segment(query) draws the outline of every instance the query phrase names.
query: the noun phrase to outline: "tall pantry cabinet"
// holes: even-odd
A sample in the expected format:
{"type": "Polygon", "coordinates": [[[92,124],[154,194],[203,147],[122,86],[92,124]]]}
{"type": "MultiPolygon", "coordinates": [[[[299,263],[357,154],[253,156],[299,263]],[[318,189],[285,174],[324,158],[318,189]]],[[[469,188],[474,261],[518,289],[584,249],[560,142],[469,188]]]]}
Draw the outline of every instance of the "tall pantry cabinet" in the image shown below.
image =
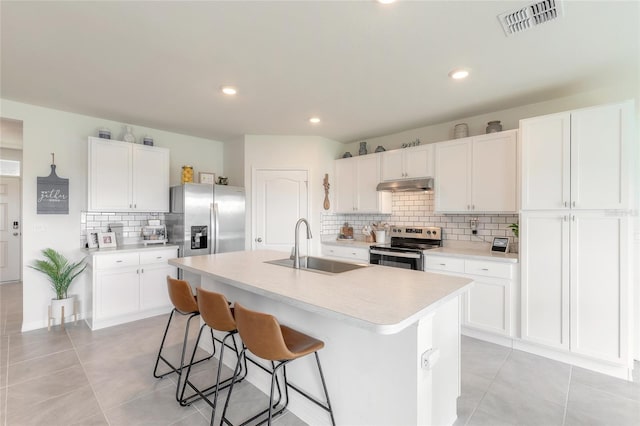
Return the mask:
{"type": "Polygon", "coordinates": [[[520,120],[522,176],[520,240],[522,316],[522,340],[579,356],[589,361],[606,362],[617,367],[620,377],[632,366],[632,321],[633,315],[629,257],[631,252],[630,223],[632,196],[631,180],[633,103],[627,102],[520,120]]]}

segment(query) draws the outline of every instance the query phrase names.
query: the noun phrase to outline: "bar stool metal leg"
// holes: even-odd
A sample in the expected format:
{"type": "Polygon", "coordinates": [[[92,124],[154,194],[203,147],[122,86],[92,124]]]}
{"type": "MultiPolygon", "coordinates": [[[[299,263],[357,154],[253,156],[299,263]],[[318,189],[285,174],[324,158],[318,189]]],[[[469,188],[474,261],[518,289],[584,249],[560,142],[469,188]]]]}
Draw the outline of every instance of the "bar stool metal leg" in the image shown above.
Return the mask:
{"type": "Polygon", "coordinates": [[[212,407],[214,415],[216,407],[219,391],[226,389],[231,384],[232,380],[239,382],[245,379],[247,372],[246,361],[245,359],[244,364],[240,364],[241,358],[235,338],[237,331],[226,333],[222,340],[215,337],[211,328],[209,328],[213,344],[213,351],[215,355],[215,342],[219,342],[221,346],[219,357],[215,384],[203,390],[198,389],[194,384],[189,381],[189,377],[191,370],[191,365],[196,365],[193,362],[203,330],[207,325],[203,324],[198,335],[191,358],[186,370],[185,377],[181,392],[177,397],[179,402],[183,406],[187,406],[198,400],[203,399],[212,407]],[[241,367],[241,373],[236,377],[230,377],[221,381],[221,371],[224,365],[224,359],[225,347],[229,348],[234,350],[239,364],[241,367]],[[185,398],[184,395],[187,385],[196,393],[185,398]],[[227,341],[230,337],[234,346],[232,347],[227,341]],[[214,395],[213,402],[209,401],[208,396],[214,395]]]}
{"type": "MultiPolygon", "coordinates": [[[[184,314],[174,308],[171,312],[170,316],[167,322],[154,367],[153,374],[155,378],[162,378],[170,374],[175,373],[180,376],[183,368],[185,367],[184,362],[184,358],[191,320],[195,317],[199,315],[198,313],[184,314]],[[187,321],[183,341],[182,353],[179,367],[175,366],[168,360],[162,354],[166,340],[167,335],[174,316],[176,312],[182,315],[190,315],[187,321]],[[161,374],[158,373],[158,368],[161,359],[170,369],[169,371],[161,374]]],[[[194,365],[207,360],[214,356],[214,354],[211,355],[196,361],[191,360],[190,365],[194,365]]]]}

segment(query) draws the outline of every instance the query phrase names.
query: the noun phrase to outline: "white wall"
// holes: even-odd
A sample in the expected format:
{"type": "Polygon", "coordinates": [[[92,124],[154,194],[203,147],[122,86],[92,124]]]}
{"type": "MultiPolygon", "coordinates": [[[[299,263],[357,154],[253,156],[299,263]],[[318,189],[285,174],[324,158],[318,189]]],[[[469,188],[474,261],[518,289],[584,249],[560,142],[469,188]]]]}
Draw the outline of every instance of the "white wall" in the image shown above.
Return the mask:
{"type": "MultiPolygon", "coordinates": [[[[387,150],[401,148],[402,144],[412,142],[418,137],[422,144],[431,143],[453,139],[453,130],[456,123],[467,123],[469,128],[469,136],[485,134],[487,123],[494,120],[500,120],[503,126],[503,130],[518,129],[520,119],[538,116],[580,108],[632,99],[636,99],[636,104],[640,104],[640,95],[637,87],[626,86],[608,87],[581,93],[570,96],[514,108],[487,113],[470,117],[461,117],[457,120],[408,130],[388,135],[366,138],[368,151],[373,152],[378,145],[382,145],[387,150]]],[[[344,151],[348,151],[357,156],[360,141],[354,141],[344,145],[344,151]]]]}
{"type": "MultiPolygon", "coordinates": [[[[74,261],[85,256],[78,243],[81,225],[81,211],[86,210],[87,184],[87,137],[97,133],[97,129],[104,126],[111,129],[113,136],[119,137],[123,124],[98,118],[81,115],[0,99],[0,108],[3,117],[23,121],[23,127],[23,307],[23,331],[46,327],[47,307],[53,294],[44,276],[26,266],[41,256],[40,250],[47,247],[56,248],[74,261]],[[58,175],[69,179],[69,215],[36,215],[36,176],[48,176],[50,170],[51,152],[55,152],[55,159],[58,175]]],[[[166,147],[171,150],[171,184],[180,184],[180,169],[183,164],[192,164],[196,172],[209,171],[222,174],[223,144],[219,142],[172,133],[133,125],[135,136],[140,137],[148,134],[154,138],[156,146],[166,147]]],[[[71,287],[71,292],[78,295],[83,313],[85,304],[83,287],[87,277],[85,272],[71,287]]]]}
{"type": "Polygon", "coordinates": [[[18,149],[22,149],[22,137],[23,139],[22,130],[22,122],[18,120],[13,120],[1,117],[0,118],[0,147],[7,148],[18,149]]]}
{"type": "MultiPolygon", "coordinates": [[[[329,180],[331,184],[334,178],[333,163],[342,151],[344,146],[340,143],[329,139],[314,136],[268,135],[246,135],[244,151],[245,164],[245,186],[247,193],[247,212],[251,213],[252,181],[252,170],[262,168],[305,169],[309,171],[309,206],[311,230],[314,237],[311,241],[311,254],[319,255],[321,247],[321,212],[323,211],[324,189],[322,184],[325,173],[329,174],[329,180]]],[[[248,214],[246,248],[251,247],[251,223],[250,216],[248,214]]],[[[292,233],[294,228],[292,223],[292,233]]]]}
{"type": "Polygon", "coordinates": [[[224,171],[225,175],[229,180],[229,185],[245,187],[245,186],[244,143],[244,136],[242,138],[225,142],[224,147],[224,171]]]}

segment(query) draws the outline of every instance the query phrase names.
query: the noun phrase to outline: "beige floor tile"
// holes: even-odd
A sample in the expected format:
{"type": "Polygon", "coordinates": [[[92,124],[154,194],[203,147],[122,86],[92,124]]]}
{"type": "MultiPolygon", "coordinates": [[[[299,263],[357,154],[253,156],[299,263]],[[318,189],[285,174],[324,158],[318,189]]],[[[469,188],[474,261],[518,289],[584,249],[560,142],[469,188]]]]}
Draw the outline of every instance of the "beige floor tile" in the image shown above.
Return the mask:
{"type": "Polygon", "coordinates": [[[80,365],[78,358],[75,351],[71,349],[40,357],[11,364],[8,369],[8,384],[13,385],[22,382],[51,374],[57,371],[80,365]]]}
{"type": "Polygon", "coordinates": [[[37,404],[30,404],[24,409],[18,411],[12,412],[10,406],[7,411],[7,425],[34,426],[57,424],[68,424],[80,421],[91,417],[100,414],[101,410],[93,394],[91,387],[87,385],[76,389],[72,392],[46,400],[37,404]]]}
{"type": "Polygon", "coordinates": [[[115,407],[106,410],[105,414],[110,425],[112,426],[125,425],[129,426],[140,425],[170,425],[198,412],[193,406],[186,407],[182,407],[175,401],[173,393],[167,388],[162,388],[146,394],[115,407]]]}
{"type": "Polygon", "coordinates": [[[31,406],[40,402],[66,394],[89,384],[85,374],[80,366],[78,365],[30,380],[19,383],[8,387],[8,394],[7,407],[10,413],[14,413],[22,411],[28,411],[31,406]]]}

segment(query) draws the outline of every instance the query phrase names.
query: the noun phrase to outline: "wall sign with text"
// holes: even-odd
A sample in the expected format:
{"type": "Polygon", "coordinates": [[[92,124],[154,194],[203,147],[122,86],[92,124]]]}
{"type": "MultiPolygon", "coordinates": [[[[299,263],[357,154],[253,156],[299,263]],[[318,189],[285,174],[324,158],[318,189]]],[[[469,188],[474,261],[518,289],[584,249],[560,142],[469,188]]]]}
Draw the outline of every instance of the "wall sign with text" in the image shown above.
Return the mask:
{"type": "Polygon", "coordinates": [[[37,214],[69,214],[69,179],[58,177],[55,171],[56,166],[52,163],[50,176],[44,177],[37,177],[37,214]]]}

